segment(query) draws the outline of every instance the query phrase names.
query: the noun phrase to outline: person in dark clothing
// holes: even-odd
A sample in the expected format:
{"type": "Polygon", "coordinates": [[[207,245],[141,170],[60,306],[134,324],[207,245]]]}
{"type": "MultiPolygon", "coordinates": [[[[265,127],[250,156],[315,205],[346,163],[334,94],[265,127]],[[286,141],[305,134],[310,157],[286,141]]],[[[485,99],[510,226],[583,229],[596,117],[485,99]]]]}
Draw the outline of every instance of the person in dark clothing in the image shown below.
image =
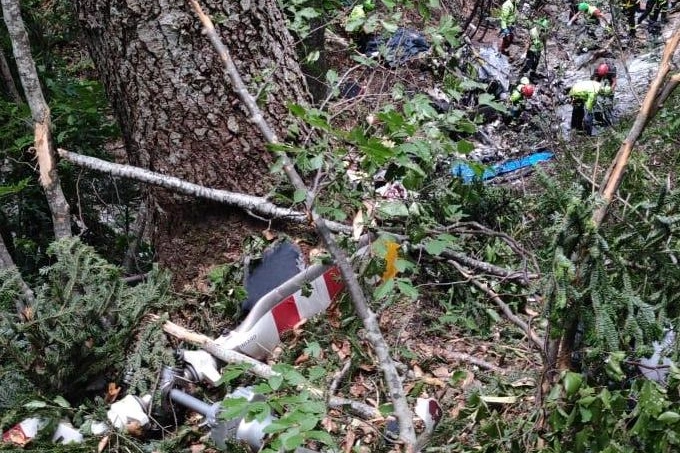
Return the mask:
{"type": "Polygon", "coordinates": [[[527,50],[524,63],[520,73],[527,75],[532,79],[536,79],[536,70],[538,66],[542,52],[545,46],[545,38],[549,25],[549,21],[546,19],[542,19],[537,22],[535,26],[530,29],[529,35],[531,40],[527,50]]]}
{"type": "Polygon", "coordinates": [[[662,21],[666,21],[668,12],[670,8],[670,0],[648,0],[646,4],[644,12],[638,17],[638,25],[642,23],[648,17],[648,26],[651,34],[660,34],[661,30],[659,19],[662,21]]]}
{"type": "Polygon", "coordinates": [[[628,26],[628,35],[630,38],[634,38],[636,33],[636,14],[640,9],[640,5],[639,0],[622,0],[621,7],[626,18],[628,26]]]}

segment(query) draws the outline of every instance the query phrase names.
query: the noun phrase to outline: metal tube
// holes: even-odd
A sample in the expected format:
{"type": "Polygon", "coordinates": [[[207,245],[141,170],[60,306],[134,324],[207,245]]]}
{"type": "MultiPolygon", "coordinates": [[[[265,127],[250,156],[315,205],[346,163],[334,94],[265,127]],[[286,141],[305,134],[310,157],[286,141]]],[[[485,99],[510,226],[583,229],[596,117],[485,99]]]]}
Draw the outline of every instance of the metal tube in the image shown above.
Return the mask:
{"type": "Polygon", "coordinates": [[[247,332],[268,312],[284,299],[300,290],[304,285],[316,279],[333,266],[332,265],[314,264],[272,290],[257,301],[245,319],[235,330],[237,332],[247,332]]]}
{"type": "Polygon", "coordinates": [[[219,403],[209,404],[182,391],[177,389],[173,389],[169,391],[169,398],[173,401],[180,405],[188,408],[206,417],[206,419],[211,426],[216,422],[216,414],[219,408],[219,403]]]}

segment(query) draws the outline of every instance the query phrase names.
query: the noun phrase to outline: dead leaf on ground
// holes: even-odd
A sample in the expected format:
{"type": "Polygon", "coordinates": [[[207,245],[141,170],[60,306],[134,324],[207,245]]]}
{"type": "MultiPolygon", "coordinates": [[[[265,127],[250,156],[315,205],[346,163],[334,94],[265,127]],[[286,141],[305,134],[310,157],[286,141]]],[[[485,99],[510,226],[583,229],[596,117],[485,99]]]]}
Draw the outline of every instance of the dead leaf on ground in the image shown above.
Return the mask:
{"type": "Polygon", "coordinates": [[[270,241],[274,240],[277,236],[277,235],[274,231],[270,229],[265,229],[267,230],[263,230],[262,233],[263,237],[267,240],[270,241]]]}
{"type": "Polygon", "coordinates": [[[348,453],[352,451],[356,437],[354,431],[350,430],[348,430],[342,443],[343,445],[343,452],[348,453]]]}
{"type": "Polygon", "coordinates": [[[349,392],[353,397],[358,398],[363,398],[367,394],[368,390],[364,384],[359,382],[355,382],[350,385],[349,392]]]}
{"type": "Polygon", "coordinates": [[[372,372],[376,370],[376,366],[372,364],[369,364],[363,363],[359,365],[358,364],[358,368],[364,371],[368,372],[372,372]]]}
{"type": "Polygon", "coordinates": [[[295,359],[294,363],[295,365],[299,365],[308,361],[310,357],[307,353],[303,353],[295,359]]]}
{"type": "Polygon", "coordinates": [[[103,451],[107,446],[109,442],[110,437],[108,435],[106,436],[105,436],[100,440],[98,444],[97,451],[98,453],[102,453],[103,451]]]}
{"type": "Polygon", "coordinates": [[[325,315],[326,317],[326,321],[329,325],[335,329],[340,329],[341,325],[342,315],[338,302],[335,300],[327,310],[325,315]]]}
{"type": "Polygon", "coordinates": [[[204,450],[205,452],[206,447],[204,444],[194,444],[190,446],[190,453],[202,453],[204,450]]]}
{"type": "Polygon", "coordinates": [[[449,378],[451,375],[447,367],[442,366],[437,368],[436,368],[431,371],[434,376],[438,378],[449,378]]]}
{"type": "Polygon", "coordinates": [[[524,310],[526,314],[533,318],[539,316],[539,314],[538,312],[533,310],[528,307],[525,307],[525,310],[524,310]]]}
{"type": "Polygon", "coordinates": [[[321,427],[322,425],[323,429],[329,433],[336,433],[340,430],[337,424],[331,417],[327,416],[326,415],[321,422],[321,427]]]}
{"type": "Polygon", "coordinates": [[[353,238],[358,241],[363,232],[364,226],[364,221],[363,210],[358,210],[353,219],[352,225],[353,229],[353,238]]]}
{"type": "Polygon", "coordinates": [[[425,384],[442,388],[446,388],[446,383],[439,379],[434,377],[428,376],[423,376],[421,379],[425,384]]]}
{"type": "Polygon", "coordinates": [[[346,358],[350,356],[351,352],[351,347],[349,341],[345,340],[340,344],[333,342],[331,345],[331,349],[339,356],[340,360],[344,362],[346,358]]]}

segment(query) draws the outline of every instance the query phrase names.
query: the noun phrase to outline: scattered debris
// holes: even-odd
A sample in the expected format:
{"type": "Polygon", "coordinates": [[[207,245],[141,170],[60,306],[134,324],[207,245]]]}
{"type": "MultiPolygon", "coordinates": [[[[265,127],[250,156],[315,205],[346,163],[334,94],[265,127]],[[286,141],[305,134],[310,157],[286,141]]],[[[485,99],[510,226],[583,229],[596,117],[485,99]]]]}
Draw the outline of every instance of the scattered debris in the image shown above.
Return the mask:
{"type": "Polygon", "coordinates": [[[371,39],[367,42],[363,53],[374,58],[382,55],[387,63],[392,67],[400,66],[413,59],[422,53],[427,52],[430,48],[430,44],[422,33],[404,28],[398,28],[390,38],[383,36],[378,36],[371,39]]]}
{"type": "Polygon", "coordinates": [[[673,349],[675,344],[675,334],[674,330],[670,329],[665,332],[663,339],[659,342],[655,341],[652,345],[654,351],[651,357],[640,359],[638,367],[640,371],[646,378],[661,384],[665,383],[671,366],[675,364],[670,357],[673,353],[673,349]]]}
{"type": "Polygon", "coordinates": [[[553,153],[547,150],[534,153],[530,155],[517,159],[509,160],[502,163],[486,167],[481,164],[469,163],[462,162],[457,164],[452,168],[451,173],[456,177],[462,179],[464,184],[469,184],[475,181],[484,181],[492,179],[499,176],[525,168],[532,167],[542,162],[548,161],[554,157],[553,153]]]}

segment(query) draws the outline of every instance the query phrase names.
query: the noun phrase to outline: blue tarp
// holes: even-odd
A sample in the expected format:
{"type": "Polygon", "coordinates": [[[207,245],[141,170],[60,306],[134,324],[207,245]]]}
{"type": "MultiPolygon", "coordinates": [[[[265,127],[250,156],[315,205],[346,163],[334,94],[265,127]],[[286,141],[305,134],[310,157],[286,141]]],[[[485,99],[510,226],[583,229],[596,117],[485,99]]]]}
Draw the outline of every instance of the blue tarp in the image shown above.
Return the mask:
{"type": "Polygon", "coordinates": [[[524,168],[530,167],[542,162],[549,160],[555,155],[548,150],[543,150],[518,159],[509,160],[505,162],[485,167],[481,164],[472,164],[465,162],[460,162],[454,165],[451,171],[453,175],[463,180],[466,185],[475,181],[483,181],[524,168]]]}

